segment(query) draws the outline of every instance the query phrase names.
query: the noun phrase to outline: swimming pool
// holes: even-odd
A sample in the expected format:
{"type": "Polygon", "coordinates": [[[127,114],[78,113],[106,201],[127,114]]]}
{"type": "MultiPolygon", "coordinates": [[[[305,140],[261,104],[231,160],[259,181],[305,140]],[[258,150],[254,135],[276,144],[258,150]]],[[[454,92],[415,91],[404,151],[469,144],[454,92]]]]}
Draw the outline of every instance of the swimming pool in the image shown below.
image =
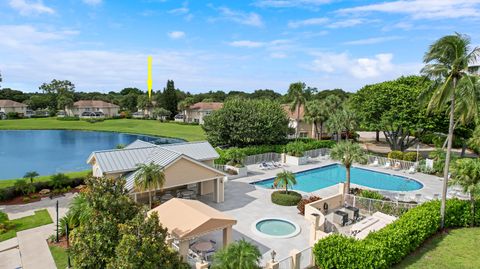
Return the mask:
{"type": "MultiPolygon", "coordinates": [[[[351,183],[360,185],[371,188],[383,190],[396,191],[411,191],[420,189],[423,187],[422,183],[415,180],[403,177],[356,167],[351,167],[351,183]]],[[[291,187],[292,189],[306,192],[312,192],[324,188],[332,186],[344,181],[346,173],[345,168],[339,164],[333,164],[327,166],[296,173],[295,172],[297,184],[291,187]]],[[[266,188],[271,188],[273,184],[274,179],[273,178],[251,183],[266,188]]]]}

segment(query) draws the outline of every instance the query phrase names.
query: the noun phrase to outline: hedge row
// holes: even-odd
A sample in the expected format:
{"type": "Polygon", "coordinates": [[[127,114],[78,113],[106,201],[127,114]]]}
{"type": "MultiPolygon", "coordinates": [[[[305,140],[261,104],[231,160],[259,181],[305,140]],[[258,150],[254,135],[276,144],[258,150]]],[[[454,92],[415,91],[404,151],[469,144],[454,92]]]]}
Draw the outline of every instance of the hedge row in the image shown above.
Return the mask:
{"type": "MultiPolygon", "coordinates": [[[[415,152],[406,152],[396,151],[393,151],[389,152],[387,157],[390,159],[403,160],[413,162],[415,162],[417,158],[417,153],[415,152]]],[[[421,158],[421,155],[419,155],[418,158],[421,158]]]]}
{"type": "MultiPolygon", "coordinates": [[[[244,155],[248,156],[266,153],[273,152],[278,153],[282,153],[286,152],[286,148],[288,144],[279,144],[275,145],[266,145],[250,146],[242,148],[235,148],[233,149],[241,151],[244,155]]],[[[336,141],[326,140],[321,140],[303,139],[298,141],[303,142],[303,150],[307,151],[320,148],[332,148],[336,141]]],[[[217,148],[217,151],[221,157],[214,162],[220,164],[226,164],[229,160],[227,156],[229,156],[229,149],[223,150],[217,148]]],[[[292,143],[297,143],[295,142],[289,142],[292,143]]]]}
{"type": "Polygon", "coordinates": [[[276,191],[271,194],[271,199],[272,203],[279,205],[286,206],[295,206],[299,203],[302,198],[302,195],[297,192],[289,190],[287,194],[285,191],[276,191]]]}
{"type": "MultiPolygon", "coordinates": [[[[314,254],[317,265],[323,269],[334,268],[389,268],[393,265],[399,262],[406,256],[415,250],[428,238],[440,230],[440,201],[431,201],[418,206],[410,210],[403,215],[398,220],[378,231],[370,233],[364,240],[357,240],[353,238],[338,234],[331,235],[317,242],[314,247],[314,254]]],[[[468,227],[472,219],[470,202],[456,199],[447,200],[445,226],[446,228],[463,227],[468,227]]],[[[480,225],[480,212],[475,213],[475,225],[480,225]]],[[[480,206],[480,201],[477,201],[476,207],[480,206]]]]}
{"type": "MultiPolygon", "coordinates": [[[[11,187],[7,187],[0,189],[0,201],[6,201],[22,195],[21,191],[16,189],[15,186],[9,186],[11,187]]],[[[65,187],[69,187],[73,188],[79,185],[85,184],[84,183],[84,178],[67,178],[61,183],[61,187],[63,188],[65,187]]],[[[50,181],[41,181],[37,182],[34,182],[33,185],[35,188],[35,192],[38,192],[43,189],[53,189],[53,183],[50,181]]]]}

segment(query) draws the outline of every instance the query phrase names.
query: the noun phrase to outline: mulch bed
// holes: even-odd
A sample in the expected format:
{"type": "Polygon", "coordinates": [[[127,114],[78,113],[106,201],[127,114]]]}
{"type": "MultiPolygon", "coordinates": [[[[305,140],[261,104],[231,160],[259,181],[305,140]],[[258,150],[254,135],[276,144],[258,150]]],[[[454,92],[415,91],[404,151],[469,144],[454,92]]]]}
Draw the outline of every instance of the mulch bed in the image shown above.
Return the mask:
{"type": "Polygon", "coordinates": [[[55,242],[48,242],[47,240],[48,245],[51,246],[55,246],[60,247],[64,249],[67,249],[67,243],[66,236],[63,236],[59,238],[59,242],[58,243],[54,241],[55,242]]]}
{"type": "MultiPolygon", "coordinates": [[[[37,202],[41,200],[41,198],[47,197],[47,198],[51,195],[49,194],[43,196],[38,193],[35,193],[31,195],[36,195],[39,197],[35,199],[31,199],[27,202],[23,201],[23,197],[25,196],[19,196],[14,198],[10,200],[4,201],[0,201],[0,205],[17,205],[26,204],[34,202],[37,202]]],[[[77,193],[81,191],[79,190],[74,188],[68,192],[67,193],[77,193]]],[[[65,193],[61,194],[59,194],[52,197],[54,198],[60,197],[64,196],[65,193]]]]}

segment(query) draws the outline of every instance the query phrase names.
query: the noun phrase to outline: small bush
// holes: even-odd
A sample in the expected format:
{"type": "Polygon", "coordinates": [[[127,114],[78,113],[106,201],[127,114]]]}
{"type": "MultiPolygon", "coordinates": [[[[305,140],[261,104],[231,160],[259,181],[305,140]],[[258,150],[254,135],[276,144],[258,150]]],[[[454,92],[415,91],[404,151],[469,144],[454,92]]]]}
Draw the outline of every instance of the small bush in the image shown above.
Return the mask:
{"type": "Polygon", "coordinates": [[[288,191],[288,194],[284,191],[276,191],[271,194],[271,199],[272,203],[279,205],[286,206],[293,206],[297,205],[302,198],[302,195],[294,191],[288,191]]]}
{"type": "Polygon", "coordinates": [[[400,151],[393,151],[389,152],[387,157],[390,159],[403,160],[403,157],[404,153],[400,151]]]}
{"type": "Polygon", "coordinates": [[[17,119],[21,118],[19,113],[17,112],[8,112],[7,114],[6,112],[7,119],[17,119]]]}
{"type": "Polygon", "coordinates": [[[378,192],[376,191],[369,190],[363,189],[365,190],[361,190],[360,195],[358,196],[371,199],[382,200],[384,199],[384,196],[378,192]]]}
{"type": "MultiPolygon", "coordinates": [[[[405,152],[403,156],[403,160],[412,162],[416,162],[417,158],[417,153],[415,152],[405,152]]],[[[419,154],[419,161],[421,156],[419,154]]]]}
{"type": "Polygon", "coordinates": [[[27,196],[25,197],[24,198],[23,196],[22,201],[26,203],[30,202],[31,198],[27,196]]]}
{"type": "Polygon", "coordinates": [[[60,189],[65,186],[69,178],[65,174],[61,173],[57,173],[57,174],[52,175],[51,180],[51,184],[54,189],[60,189]]]}
{"type": "Polygon", "coordinates": [[[62,121],[78,121],[80,120],[79,117],[71,117],[68,116],[64,117],[57,117],[57,120],[62,121]]]}
{"type": "Polygon", "coordinates": [[[298,203],[297,206],[298,211],[299,209],[299,214],[304,215],[305,215],[305,205],[313,202],[316,201],[320,200],[321,198],[317,196],[309,196],[311,197],[301,199],[298,203]]]}
{"type": "Polygon", "coordinates": [[[292,142],[288,143],[285,147],[285,150],[288,155],[299,157],[302,157],[306,147],[305,148],[305,143],[301,141],[294,141],[296,142],[292,142]]]}

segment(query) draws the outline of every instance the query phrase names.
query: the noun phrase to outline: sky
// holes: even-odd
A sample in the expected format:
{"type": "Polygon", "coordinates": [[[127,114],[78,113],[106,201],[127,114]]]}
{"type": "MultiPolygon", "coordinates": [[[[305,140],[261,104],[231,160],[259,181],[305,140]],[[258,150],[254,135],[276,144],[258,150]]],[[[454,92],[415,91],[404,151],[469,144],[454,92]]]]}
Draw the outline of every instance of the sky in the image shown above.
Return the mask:
{"type": "Polygon", "coordinates": [[[146,91],[147,81],[147,56],[153,56],[153,89],[162,89],[168,79],[173,79],[177,88],[194,93],[216,90],[239,90],[251,92],[257,89],[271,89],[285,94],[291,82],[304,81],[308,86],[324,89],[340,88],[353,92],[366,85],[396,78],[402,75],[418,74],[423,65],[422,58],[429,45],[442,36],[457,32],[469,35],[473,45],[480,45],[480,0],[411,0],[383,1],[361,0],[346,1],[338,0],[247,0],[238,1],[109,0],[0,0],[0,69],[3,79],[1,86],[30,92],[37,91],[40,84],[56,79],[73,81],[77,91],[117,91],[126,87],[137,87],[146,91]]]}

